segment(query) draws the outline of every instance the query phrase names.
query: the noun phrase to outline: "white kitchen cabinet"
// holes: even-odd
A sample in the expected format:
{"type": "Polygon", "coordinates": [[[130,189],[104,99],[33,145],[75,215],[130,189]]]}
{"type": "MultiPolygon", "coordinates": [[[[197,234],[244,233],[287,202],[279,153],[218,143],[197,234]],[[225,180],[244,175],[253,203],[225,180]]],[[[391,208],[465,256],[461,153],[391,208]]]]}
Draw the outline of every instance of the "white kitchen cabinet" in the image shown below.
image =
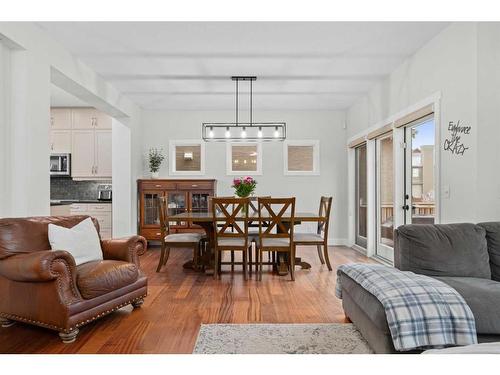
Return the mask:
{"type": "Polygon", "coordinates": [[[112,135],[111,130],[72,130],[72,177],[76,179],[112,179],[112,155],[111,151],[112,143],[112,135]]]}
{"type": "Polygon", "coordinates": [[[96,129],[107,130],[111,130],[112,128],[112,118],[109,116],[101,112],[97,111],[95,123],[95,127],[96,129]]]}
{"type": "Polygon", "coordinates": [[[71,130],[52,130],[50,136],[50,145],[49,145],[51,153],[71,153],[72,148],[72,144],[71,130]]]}
{"type": "Polygon", "coordinates": [[[69,108],[51,108],[50,113],[50,121],[51,129],[72,129],[72,110],[69,108]]]}
{"type": "Polygon", "coordinates": [[[95,166],[94,175],[99,178],[111,178],[112,172],[112,135],[111,130],[95,130],[95,166]]]}
{"type": "Polygon", "coordinates": [[[95,163],[95,134],[94,130],[72,130],[72,136],[71,175],[74,178],[89,178],[94,177],[95,163]]]}
{"type": "Polygon", "coordinates": [[[93,108],[72,108],[73,120],[73,124],[72,129],[94,129],[97,121],[97,111],[93,108]]]}
{"type": "Polygon", "coordinates": [[[97,129],[110,130],[112,126],[112,118],[109,116],[93,108],[72,108],[72,114],[73,118],[72,127],[74,129],[97,129]]]}
{"type": "Polygon", "coordinates": [[[112,179],[112,155],[111,151],[112,141],[112,117],[100,112],[93,108],[51,108],[51,127],[49,148],[51,153],[71,153],[71,176],[76,179],[112,179]]]}
{"type": "Polygon", "coordinates": [[[112,237],[112,207],[111,203],[75,203],[70,206],[70,215],[86,215],[90,216],[94,218],[98,221],[100,229],[100,234],[102,239],[108,239],[112,237]]]}

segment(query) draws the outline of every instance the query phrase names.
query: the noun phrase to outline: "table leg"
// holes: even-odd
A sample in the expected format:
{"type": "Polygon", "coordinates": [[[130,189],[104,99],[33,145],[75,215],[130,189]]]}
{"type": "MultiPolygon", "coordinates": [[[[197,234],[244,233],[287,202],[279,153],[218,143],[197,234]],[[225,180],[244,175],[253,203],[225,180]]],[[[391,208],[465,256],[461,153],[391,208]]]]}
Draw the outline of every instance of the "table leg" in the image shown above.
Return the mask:
{"type": "Polygon", "coordinates": [[[198,261],[198,267],[196,268],[192,259],[183,264],[183,268],[188,269],[192,269],[204,271],[208,275],[213,275],[214,269],[214,237],[213,226],[212,222],[195,222],[197,225],[202,227],[205,231],[207,240],[207,244],[206,248],[202,249],[201,255],[198,261]]]}

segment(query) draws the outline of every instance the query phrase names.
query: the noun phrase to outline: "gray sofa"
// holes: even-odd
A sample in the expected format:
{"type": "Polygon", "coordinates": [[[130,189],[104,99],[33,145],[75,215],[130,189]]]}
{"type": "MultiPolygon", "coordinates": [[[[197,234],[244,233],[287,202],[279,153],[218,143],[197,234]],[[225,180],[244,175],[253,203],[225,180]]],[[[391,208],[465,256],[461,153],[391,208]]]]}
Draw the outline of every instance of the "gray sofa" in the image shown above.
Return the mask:
{"type": "MultiPolygon", "coordinates": [[[[434,225],[430,224],[414,225],[404,225],[395,230],[395,266],[400,270],[413,272],[430,276],[440,280],[454,288],[466,301],[474,314],[479,343],[500,341],[500,222],[472,224],[467,223],[434,225]]],[[[355,325],[376,353],[395,353],[383,306],[375,297],[346,275],[341,272],[342,294],[342,303],[346,315],[355,325]]]]}

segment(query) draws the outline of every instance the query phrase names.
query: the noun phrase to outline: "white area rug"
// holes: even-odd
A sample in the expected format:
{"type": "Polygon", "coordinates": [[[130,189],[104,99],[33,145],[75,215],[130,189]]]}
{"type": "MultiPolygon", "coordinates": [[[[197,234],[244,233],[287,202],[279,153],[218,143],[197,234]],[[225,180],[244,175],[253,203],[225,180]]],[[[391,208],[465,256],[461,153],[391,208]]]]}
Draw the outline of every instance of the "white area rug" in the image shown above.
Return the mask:
{"type": "Polygon", "coordinates": [[[367,343],[352,324],[338,323],[331,324],[202,324],[200,330],[193,353],[198,354],[349,354],[353,353],[362,354],[373,353],[367,343]]]}

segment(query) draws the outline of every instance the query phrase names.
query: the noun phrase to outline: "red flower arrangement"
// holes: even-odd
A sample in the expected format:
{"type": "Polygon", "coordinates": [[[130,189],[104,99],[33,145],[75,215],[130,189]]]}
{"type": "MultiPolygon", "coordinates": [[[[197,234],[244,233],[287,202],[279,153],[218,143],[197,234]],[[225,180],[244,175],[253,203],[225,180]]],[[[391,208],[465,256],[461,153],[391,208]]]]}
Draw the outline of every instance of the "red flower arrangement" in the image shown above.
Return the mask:
{"type": "Polygon", "coordinates": [[[250,176],[246,176],[246,177],[235,178],[233,181],[233,185],[231,186],[235,189],[235,193],[238,197],[243,198],[250,196],[254,191],[256,187],[257,183],[257,181],[251,177],[250,176]]]}

